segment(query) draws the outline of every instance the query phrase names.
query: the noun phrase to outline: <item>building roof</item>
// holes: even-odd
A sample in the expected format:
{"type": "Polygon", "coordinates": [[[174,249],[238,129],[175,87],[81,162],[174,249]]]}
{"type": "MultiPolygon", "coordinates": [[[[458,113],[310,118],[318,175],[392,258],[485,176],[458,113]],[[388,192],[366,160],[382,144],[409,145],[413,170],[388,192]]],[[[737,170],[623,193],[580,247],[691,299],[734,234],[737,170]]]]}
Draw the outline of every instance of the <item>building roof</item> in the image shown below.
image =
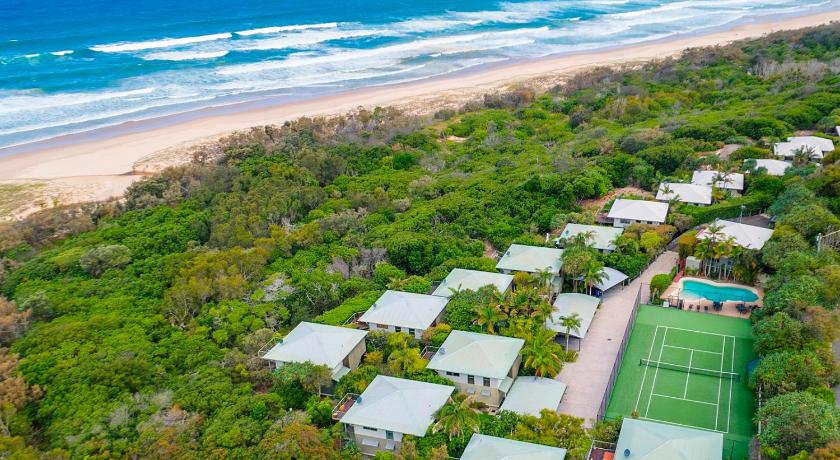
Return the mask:
{"type": "Polygon", "coordinates": [[[668,203],[653,201],[626,199],[619,198],[615,200],[608,214],[608,218],[624,219],[664,223],[666,219],[669,207],[668,203]]]}
{"type": "Polygon", "coordinates": [[[546,328],[565,334],[566,330],[561,324],[562,318],[576,313],[580,316],[581,322],[580,328],[576,331],[570,331],[570,335],[582,339],[584,338],[589,328],[600,303],[600,299],[588,295],[576,293],[562,293],[558,295],[553,304],[553,311],[546,320],[546,328]]]}
{"type": "Polygon", "coordinates": [[[520,414],[539,417],[542,410],[547,409],[553,411],[557,410],[567,387],[565,383],[553,379],[529,376],[520,376],[515,380],[502,405],[499,410],[508,410],[520,414]]]}
{"type": "Polygon", "coordinates": [[[490,285],[495,286],[500,293],[504,293],[510,286],[513,279],[512,275],[490,272],[454,268],[434,291],[432,295],[446,297],[451,297],[454,291],[470,290],[477,291],[483,287],[490,285]]]}
{"type": "Polygon", "coordinates": [[[774,144],[773,149],[775,155],[780,157],[791,158],[795,156],[797,150],[804,148],[809,148],[813,149],[812,159],[823,159],[823,152],[819,145],[809,142],[780,142],[774,144]]]}
{"type": "Polygon", "coordinates": [[[454,330],[450,334],[428,364],[426,368],[442,371],[462,373],[489,378],[504,379],[515,362],[524,343],[523,339],[454,330]]]}
{"type": "Polygon", "coordinates": [[[504,254],[495,267],[500,270],[520,271],[532,273],[536,273],[544,270],[548,270],[552,273],[556,274],[560,272],[562,265],[560,258],[562,254],[563,250],[554,248],[531,246],[516,244],[512,244],[504,254]]]}
{"type": "Polygon", "coordinates": [[[372,306],[358,319],[362,322],[417,329],[428,329],[443,310],[448,302],[447,298],[438,296],[388,290],[374,302],[372,306]]]}
{"type": "Polygon", "coordinates": [[[599,282],[595,283],[595,287],[604,292],[621,283],[628,279],[627,275],[620,271],[610,267],[604,267],[603,270],[605,276],[603,280],[599,282]]]}
{"type": "Polygon", "coordinates": [[[454,390],[454,386],[435,384],[379,375],[374,379],[346,413],[341,417],[340,422],[352,425],[358,425],[423,437],[434,420],[434,415],[447,401],[454,390]]]}
{"type": "Polygon", "coordinates": [[[624,229],[619,227],[578,224],[571,223],[566,225],[561,235],[554,241],[565,240],[569,240],[579,234],[591,232],[591,236],[587,241],[593,248],[601,250],[615,250],[615,245],[612,243],[623,233],[624,229]]]}
{"type": "Polygon", "coordinates": [[[325,365],[334,373],[344,359],[366,336],[368,332],[356,329],[325,325],[315,323],[301,322],[263,356],[263,359],[282,362],[310,362],[317,365],[325,365]]]}
{"type": "MultiPolygon", "coordinates": [[[[730,236],[734,238],[735,244],[744,248],[757,250],[761,249],[773,234],[774,230],[725,220],[717,219],[714,223],[721,227],[721,235],[720,239],[726,239],[730,236]]],[[[705,239],[710,237],[708,227],[695,236],[699,239],[705,239]]]]}
{"type": "Polygon", "coordinates": [[[830,139],[814,136],[795,136],[793,137],[788,137],[786,141],[793,143],[804,143],[814,145],[818,147],[822,152],[830,152],[835,149],[834,142],[830,139]]]}
{"type": "Polygon", "coordinates": [[[566,449],[489,436],[476,433],[472,435],[466,448],[459,460],[564,460],[566,453],[566,449]]]}
{"type": "Polygon", "coordinates": [[[616,448],[616,457],[628,460],[721,460],[723,451],[723,434],[721,433],[630,418],[624,418],[616,448]]]}
{"type": "Polygon", "coordinates": [[[773,159],[755,159],[755,168],[765,168],[768,175],[777,176],[783,176],[788,168],[793,167],[791,162],[773,159]]]}
{"type": "Polygon", "coordinates": [[[660,201],[668,201],[675,199],[680,202],[691,204],[698,204],[709,205],[712,201],[712,188],[706,185],[679,183],[661,183],[655,198],[660,201]],[[668,193],[664,191],[670,189],[668,193]]]}
{"type": "Polygon", "coordinates": [[[715,170],[702,170],[693,172],[691,184],[712,186],[713,185],[721,189],[742,191],[744,188],[744,175],[740,173],[713,171],[715,170]],[[719,180],[715,183],[715,179],[719,175],[726,178],[728,180],[719,180]]]}

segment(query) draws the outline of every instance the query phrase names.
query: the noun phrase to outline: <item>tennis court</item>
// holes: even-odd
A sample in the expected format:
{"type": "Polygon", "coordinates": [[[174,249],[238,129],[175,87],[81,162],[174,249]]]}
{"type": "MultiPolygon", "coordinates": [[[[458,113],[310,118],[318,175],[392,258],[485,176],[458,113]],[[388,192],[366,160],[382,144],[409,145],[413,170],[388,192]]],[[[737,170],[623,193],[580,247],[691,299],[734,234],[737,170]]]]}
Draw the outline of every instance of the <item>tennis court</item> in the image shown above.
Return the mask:
{"type": "Polygon", "coordinates": [[[639,311],[606,413],[607,418],[635,415],[642,419],[724,433],[724,458],[744,458],[748,453],[749,440],[753,433],[753,396],[747,385],[746,367],[753,358],[751,326],[748,320],[643,305],[639,311]]]}

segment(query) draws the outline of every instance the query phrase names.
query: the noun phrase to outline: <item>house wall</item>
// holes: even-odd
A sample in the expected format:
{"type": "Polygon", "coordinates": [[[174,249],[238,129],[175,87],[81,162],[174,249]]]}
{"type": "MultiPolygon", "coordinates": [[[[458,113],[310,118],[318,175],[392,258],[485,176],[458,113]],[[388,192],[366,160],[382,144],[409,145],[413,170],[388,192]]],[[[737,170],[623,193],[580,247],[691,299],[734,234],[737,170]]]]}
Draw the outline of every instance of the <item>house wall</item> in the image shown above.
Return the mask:
{"type": "Polygon", "coordinates": [[[366,344],[364,339],[357,344],[344,360],[342,364],[352,370],[354,370],[358,368],[362,360],[363,355],[366,351],[366,344]]]}
{"type": "MultiPolygon", "coordinates": [[[[489,386],[484,386],[484,376],[474,375],[474,383],[469,383],[469,374],[461,373],[458,375],[450,375],[445,371],[438,371],[438,374],[454,383],[458,391],[472,397],[477,401],[487,404],[488,406],[499,407],[503,401],[506,395],[500,388],[503,379],[490,378],[489,386]]],[[[518,355],[507,375],[514,380],[518,375],[521,359],[518,355]]]]}
{"type": "MultiPolygon", "coordinates": [[[[370,331],[376,331],[388,333],[392,333],[396,332],[396,326],[371,323],[368,323],[370,331]]],[[[426,329],[414,329],[414,333],[413,336],[418,340],[422,338],[422,336],[426,329]]],[[[401,332],[411,335],[410,328],[401,328],[401,332]]],[[[438,319],[436,319],[434,325],[441,320],[442,316],[442,312],[438,319]]]]}
{"type": "Polygon", "coordinates": [[[357,447],[367,456],[373,456],[376,452],[383,451],[397,452],[400,448],[403,434],[398,432],[391,432],[393,440],[388,441],[388,431],[380,429],[370,429],[361,425],[344,425],[349,438],[353,440],[357,447]],[[367,445],[375,442],[377,445],[367,445]]]}
{"type": "Polygon", "coordinates": [[[613,226],[619,228],[623,228],[633,224],[661,225],[663,222],[646,221],[642,220],[629,219],[625,219],[613,218],[613,226]]]}

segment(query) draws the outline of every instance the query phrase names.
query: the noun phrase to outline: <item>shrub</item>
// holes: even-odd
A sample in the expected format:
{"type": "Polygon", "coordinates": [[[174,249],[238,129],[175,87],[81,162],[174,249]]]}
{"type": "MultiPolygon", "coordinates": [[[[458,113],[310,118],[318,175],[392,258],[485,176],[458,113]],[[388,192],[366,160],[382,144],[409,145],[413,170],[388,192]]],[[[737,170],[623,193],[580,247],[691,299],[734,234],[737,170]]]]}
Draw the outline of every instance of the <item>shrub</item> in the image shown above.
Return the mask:
{"type": "Polygon", "coordinates": [[[783,458],[796,454],[801,451],[810,451],[827,445],[829,441],[840,439],[840,410],[832,405],[806,392],[795,392],[782,395],[771,399],[757,412],[756,421],[762,424],[762,430],[758,437],[766,454],[772,458],[783,458]]]}
{"type": "Polygon", "coordinates": [[[670,274],[658,274],[651,277],[650,288],[650,295],[651,299],[658,299],[661,294],[672,284],[673,278],[670,274]]]}
{"type": "Polygon", "coordinates": [[[323,313],[315,318],[314,321],[319,323],[336,326],[341,325],[354,314],[364,312],[382,295],[383,291],[370,291],[344,301],[343,303],[336,307],[323,313]]]}

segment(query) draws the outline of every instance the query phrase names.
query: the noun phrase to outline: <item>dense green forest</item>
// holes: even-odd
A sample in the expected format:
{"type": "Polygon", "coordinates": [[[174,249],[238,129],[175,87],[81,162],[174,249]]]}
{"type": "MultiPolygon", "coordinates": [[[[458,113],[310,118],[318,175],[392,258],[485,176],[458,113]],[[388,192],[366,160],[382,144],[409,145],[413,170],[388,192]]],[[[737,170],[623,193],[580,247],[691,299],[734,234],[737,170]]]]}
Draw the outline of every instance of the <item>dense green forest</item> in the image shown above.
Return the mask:
{"type": "MultiPolygon", "coordinates": [[[[489,96],[458,111],[443,111],[428,117],[406,116],[394,110],[361,111],[334,119],[304,119],[278,127],[262,127],[224,139],[217,148],[198,152],[194,162],[132,185],[123,201],[53,209],[0,227],[0,406],[0,458],[242,458],[317,459],[358,458],[358,452],[340,443],[341,429],[330,419],[331,401],[315,396],[317,372],[300,365],[272,375],[259,358],[258,349],[305,319],[340,325],[354,313],[366,310],[385,288],[426,293],[454,267],[493,270],[492,255],[514,242],[545,245],[545,235],[571,222],[589,223],[614,190],[645,197],[665,180],[685,181],[697,167],[743,172],[746,159],[771,157],[770,145],[798,131],[825,133],[840,123],[840,26],[834,25],[715,48],[690,50],[680,57],[629,69],[595,69],[543,95],[523,87],[489,96]],[[742,146],[724,157],[715,153],[727,143],[742,146]]],[[[597,255],[598,261],[635,277],[674,236],[717,218],[767,210],[778,222],[764,251],[739,258],[737,276],[747,280],[768,274],[764,308],[755,313],[757,350],[763,358],[751,381],[763,390],[764,404],[755,418],[764,428],[759,440],[769,458],[840,458],[840,418],[829,387],[838,381],[830,345],[838,336],[836,308],[840,299],[840,257],[834,250],[815,251],[815,235],[840,227],[840,151],[834,151],[818,166],[800,158],[783,178],[750,171],[744,197],[724,198],[710,207],[676,205],[666,227],[629,229],[611,255],[597,255]]],[[[471,431],[570,448],[570,458],[582,458],[590,442],[581,420],[551,413],[539,417],[469,415],[455,402],[435,432],[407,445],[397,458],[440,458],[461,453],[471,431]]],[[[417,343],[371,339],[365,365],[339,382],[336,393],[361,390],[378,372],[436,381],[420,364],[417,343]]],[[[491,301],[491,292],[456,295],[429,342],[440,343],[451,328],[493,331],[494,321],[474,309],[491,301]]],[[[524,372],[547,371],[545,352],[573,360],[526,319],[502,332],[526,337],[531,355],[524,372]]],[[[599,439],[615,437],[615,425],[605,424],[588,434],[599,439]]]]}

